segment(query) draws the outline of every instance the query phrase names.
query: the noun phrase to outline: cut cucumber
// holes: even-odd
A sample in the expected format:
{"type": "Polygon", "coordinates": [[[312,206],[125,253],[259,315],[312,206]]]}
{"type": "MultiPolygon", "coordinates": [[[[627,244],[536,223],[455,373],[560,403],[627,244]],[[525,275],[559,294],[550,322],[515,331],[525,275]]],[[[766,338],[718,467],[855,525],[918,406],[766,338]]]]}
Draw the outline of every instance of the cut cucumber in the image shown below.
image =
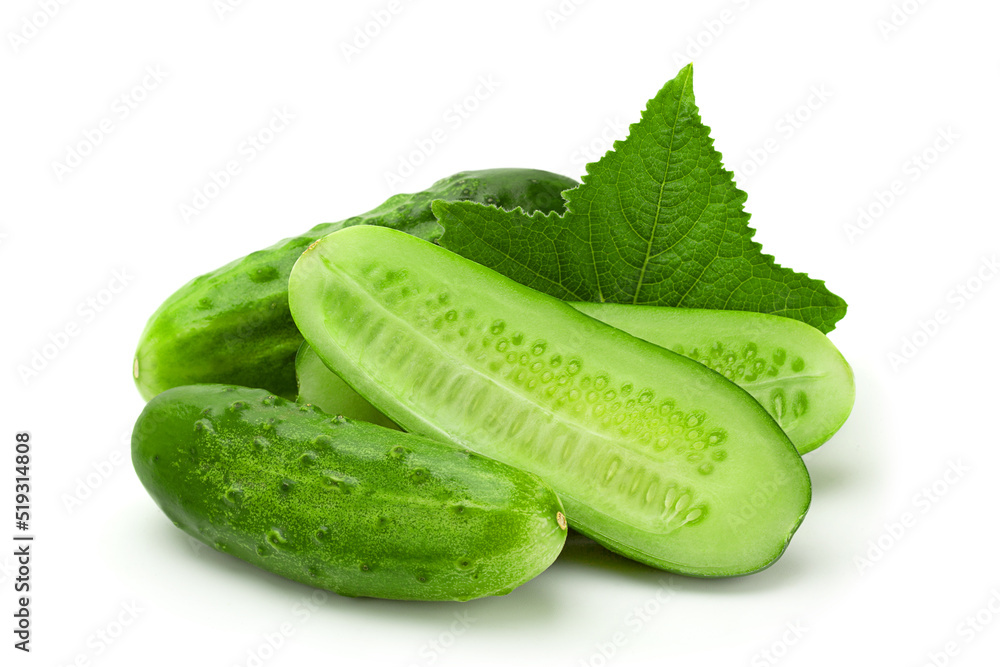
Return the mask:
{"type": "MultiPolygon", "coordinates": [[[[799,321],[762,313],[578,302],[569,304],[581,312],[642,339],[684,355],[720,373],[749,392],[780,425],[801,454],[812,451],[828,440],[845,422],[853,406],[855,390],[852,370],[835,346],[821,331],[799,321]]],[[[301,400],[315,404],[329,412],[352,411],[356,418],[388,425],[393,423],[350,388],[303,343],[302,364],[297,363],[301,400]]]]}
{"type": "Polygon", "coordinates": [[[324,362],[391,419],[409,431],[454,442],[543,477],[562,498],[571,525],[611,549],[654,566],[691,576],[743,575],[766,567],[781,555],[809,506],[811,491],[809,476],[799,454],[778,425],[748,393],[704,366],[583,315],[561,301],[525,287],[442,248],[394,230],[358,226],[333,233],[310,246],[294,266],[289,283],[289,305],[297,326],[324,362]]]}
{"type": "Polygon", "coordinates": [[[303,341],[295,358],[295,368],[298,387],[298,402],[315,406],[327,413],[363,421],[398,430],[398,426],[344,382],[338,375],[328,368],[311,347],[303,341]]]}
{"type": "Polygon", "coordinates": [[[579,311],[633,335],[690,358],[720,373],[749,392],[781,426],[801,454],[812,451],[828,440],[845,422],[853,407],[855,392],[853,373],[847,362],[826,335],[808,324],[787,318],[761,313],[593,303],[570,303],[579,311]]]}
{"type": "Polygon", "coordinates": [[[132,439],[132,461],[141,482],[165,514],[180,528],[211,547],[288,578],[349,596],[428,600],[462,600],[506,593],[545,570],[558,556],[566,537],[566,523],[558,497],[536,476],[449,444],[325,414],[315,408],[294,404],[262,390],[223,385],[194,385],[166,390],[148,403],[136,423],[132,439]]]}

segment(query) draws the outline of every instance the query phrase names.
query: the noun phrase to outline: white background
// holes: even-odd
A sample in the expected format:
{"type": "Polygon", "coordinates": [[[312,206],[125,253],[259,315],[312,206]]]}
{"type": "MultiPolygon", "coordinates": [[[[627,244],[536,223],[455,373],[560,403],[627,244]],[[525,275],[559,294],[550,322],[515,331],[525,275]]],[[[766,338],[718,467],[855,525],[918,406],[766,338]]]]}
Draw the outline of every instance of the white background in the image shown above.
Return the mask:
{"type": "Polygon", "coordinates": [[[1000,250],[996,203],[998,4],[985,1],[897,2],[909,12],[894,15],[892,0],[809,3],[787,0],[508,2],[403,1],[387,25],[350,59],[343,50],[389,0],[346,3],[246,0],[220,12],[223,2],[53,2],[47,19],[35,0],[7,0],[0,15],[0,136],[0,257],[2,313],[2,540],[12,535],[13,433],[30,429],[33,439],[33,653],[13,651],[13,548],[0,547],[2,663],[47,665],[205,664],[552,665],[988,665],[1000,654],[1000,525],[998,521],[997,336],[1000,284],[991,265],[1000,250]],[[328,598],[306,614],[302,603],[314,592],[192,543],[161,514],[139,484],[129,462],[129,431],[143,404],[131,381],[132,352],[146,319],[163,299],[193,276],[315,225],[366,211],[392,194],[385,179],[439,126],[447,137],[397,189],[412,192],[458,170],[507,166],[535,167],[580,176],[583,163],[623,136],[651,96],[689,60],[694,60],[696,99],[729,168],[737,171],[760,243],[783,264],[823,279],[851,305],[832,337],[856,370],[856,410],[837,437],[806,458],[814,483],[813,507],[782,560],[763,573],[732,580],[695,580],[664,575],[576,539],[550,570],[508,596],[456,605],[328,598]],[[180,211],[229,159],[241,160],[241,172],[197,215],[186,220],[180,211]],[[295,117],[250,161],[239,146],[267,126],[276,109],[295,117]],[[112,129],[68,174],[54,168],[105,120],[112,129]],[[497,83],[461,124],[445,122],[448,110],[475,94],[482,76],[497,83]],[[79,332],[26,379],[34,355],[75,323],[79,332]],[[849,234],[861,208],[873,211],[871,221],[849,234]]]}

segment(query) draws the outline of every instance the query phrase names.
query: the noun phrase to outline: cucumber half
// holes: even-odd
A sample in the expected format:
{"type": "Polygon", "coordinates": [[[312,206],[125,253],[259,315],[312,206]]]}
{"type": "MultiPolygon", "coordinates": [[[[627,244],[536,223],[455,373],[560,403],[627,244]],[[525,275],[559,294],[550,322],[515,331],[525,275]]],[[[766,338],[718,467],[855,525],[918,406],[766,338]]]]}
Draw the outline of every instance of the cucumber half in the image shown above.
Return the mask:
{"type": "Polygon", "coordinates": [[[810,325],[788,318],[762,313],[582,302],[571,304],[575,309],[642,339],[688,357],[720,373],[749,392],[781,426],[801,454],[812,451],[827,441],[845,422],[853,407],[855,392],[853,372],[844,358],[827,336],[810,325]]]}
{"type": "Polygon", "coordinates": [[[691,360],[581,314],[562,301],[530,289],[431,243],[386,228],[356,227],[336,232],[312,244],[295,264],[289,280],[289,304],[297,326],[320,357],[366,399],[407,431],[459,444],[542,477],[561,496],[570,525],[616,552],[662,569],[695,576],[730,576],[751,573],[772,564],[781,554],[810,506],[810,478],[798,452],[778,425],[753,397],[723,376],[691,360]]]}
{"type": "Polygon", "coordinates": [[[307,342],[303,341],[295,358],[295,367],[298,390],[298,402],[313,405],[330,414],[367,422],[398,430],[398,426],[350,387],[343,380],[327,367],[307,342]]]}
{"type": "MultiPolygon", "coordinates": [[[[603,303],[571,302],[572,307],[592,317],[640,338],[688,357],[720,373],[749,392],[780,425],[801,454],[814,450],[832,437],[851,414],[855,396],[854,376],[850,366],[828,337],[809,325],[796,320],[762,313],[603,303]]],[[[319,359],[307,343],[303,343],[296,360],[300,401],[315,404],[326,411],[390,426],[392,422],[355,392],[319,359]]]]}

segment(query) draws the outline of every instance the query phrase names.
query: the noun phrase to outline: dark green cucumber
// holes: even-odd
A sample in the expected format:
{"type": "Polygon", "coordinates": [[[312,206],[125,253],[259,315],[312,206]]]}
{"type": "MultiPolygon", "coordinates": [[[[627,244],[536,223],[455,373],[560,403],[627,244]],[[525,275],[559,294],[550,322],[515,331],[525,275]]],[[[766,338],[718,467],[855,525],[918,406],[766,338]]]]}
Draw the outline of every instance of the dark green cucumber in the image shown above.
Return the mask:
{"type": "Polygon", "coordinates": [[[435,245],[386,228],[358,227],[338,231],[312,245],[298,260],[289,279],[289,304],[297,325],[324,362],[391,419],[409,431],[459,444],[539,475],[559,493],[571,525],[611,549],[654,566],[688,575],[728,577],[763,569],[781,555],[809,506],[811,490],[808,473],[792,443],[754,398],[721,375],[693,361],[585,316],[560,300],[541,294],[435,245]]]}
{"type": "MultiPolygon", "coordinates": [[[[855,390],[852,370],[835,346],[822,332],[797,320],[761,313],[580,302],[569,304],[581,312],[642,339],[684,355],[720,373],[749,392],[779,424],[800,453],[812,451],[828,440],[845,422],[853,406],[855,390]]],[[[301,356],[309,362],[297,368],[300,384],[300,398],[330,411],[340,405],[368,421],[389,420],[351,389],[332,371],[327,368],[304,343],[301,356]]]]}
{"type": "Polygon", "coordinates": [[[313,405],[327,413],[368,422],[389,428],[399,427],[361,396],[325,365],[308,343],[303,342],[296,356],[295,365],[298,388],[298,402],[313,405]]]}
{"type": "Polygon", "coordinates": [[[849,365],[828,337],[815,328],[796,320],[762,313],[590,303],[571,303],[577,310],[640,338],[688,357],[720,373],[749,392],[780,425],[801,454],[812,451],[828,440],[845,422],[853,407],[855,392],[853,373],[849,365]]]}
{"type": "Polygon", "coordinates": [[[303,249],[315,240],[338,229],[358,225],[378,225],[397,229],[433,241],[443,232],[430,207],[432,200],[473,201],[511,209],[520,207],[525,211],[562,211],[565,206],[560,192],[578,185],[574,180],[548,172],[528,169],[495,169],[463,172],[437,182],[421,193],[396,195],[368,213],[338,222],[321,224],[301,236],[292,237],[194,279],[169,297],[150,318],[140,339],[133,365],[134,380],[146,401],[167,388],[188,384],[218,382],[265,388],[287,399],[296,396],[294,360],[302,339],[294,325],[287,306],[287,278],[292,266],[303,249]]]}
{"type": "Polygon", "coordinates": [[[136,423],[132,439],[132,461],[141,482],[165,514],[181,529],[212,547],[287,578],[349,596],[429,600],[463,600],[506,593],[543,571],[555,560],[566,538],[566,523],[558,497],[538,477],[461,448],[369,424],[330,416],[315,408],[289,402],[262,390],[223,385],[197,385],[167,390],[149,402],[136,423]]]}

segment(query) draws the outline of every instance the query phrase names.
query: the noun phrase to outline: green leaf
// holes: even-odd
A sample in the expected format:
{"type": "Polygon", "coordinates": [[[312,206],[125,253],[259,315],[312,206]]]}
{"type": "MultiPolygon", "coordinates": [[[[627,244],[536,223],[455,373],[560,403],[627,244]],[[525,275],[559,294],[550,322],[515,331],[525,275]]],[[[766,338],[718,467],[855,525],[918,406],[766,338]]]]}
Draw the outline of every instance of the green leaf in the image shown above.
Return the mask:
{"type": "Polygon", "coordinates": [[[567,200],[566,214],[531,215],[468,202],[435,202],[432,208],[445,229],[440,245],[533,288],[566,300],[754,311],[798,319],[828,333],[846,313],[846,303],[819,281],[776,264],[773,257],[762,253],[743,207],[747,195],[736,187],[732,173],[726,170],[694,102],[692,65],[687,66],[652,99],[625,141],[620,141],[596,163],[590,164],[580,186],[562,193],[567,200]]]}

